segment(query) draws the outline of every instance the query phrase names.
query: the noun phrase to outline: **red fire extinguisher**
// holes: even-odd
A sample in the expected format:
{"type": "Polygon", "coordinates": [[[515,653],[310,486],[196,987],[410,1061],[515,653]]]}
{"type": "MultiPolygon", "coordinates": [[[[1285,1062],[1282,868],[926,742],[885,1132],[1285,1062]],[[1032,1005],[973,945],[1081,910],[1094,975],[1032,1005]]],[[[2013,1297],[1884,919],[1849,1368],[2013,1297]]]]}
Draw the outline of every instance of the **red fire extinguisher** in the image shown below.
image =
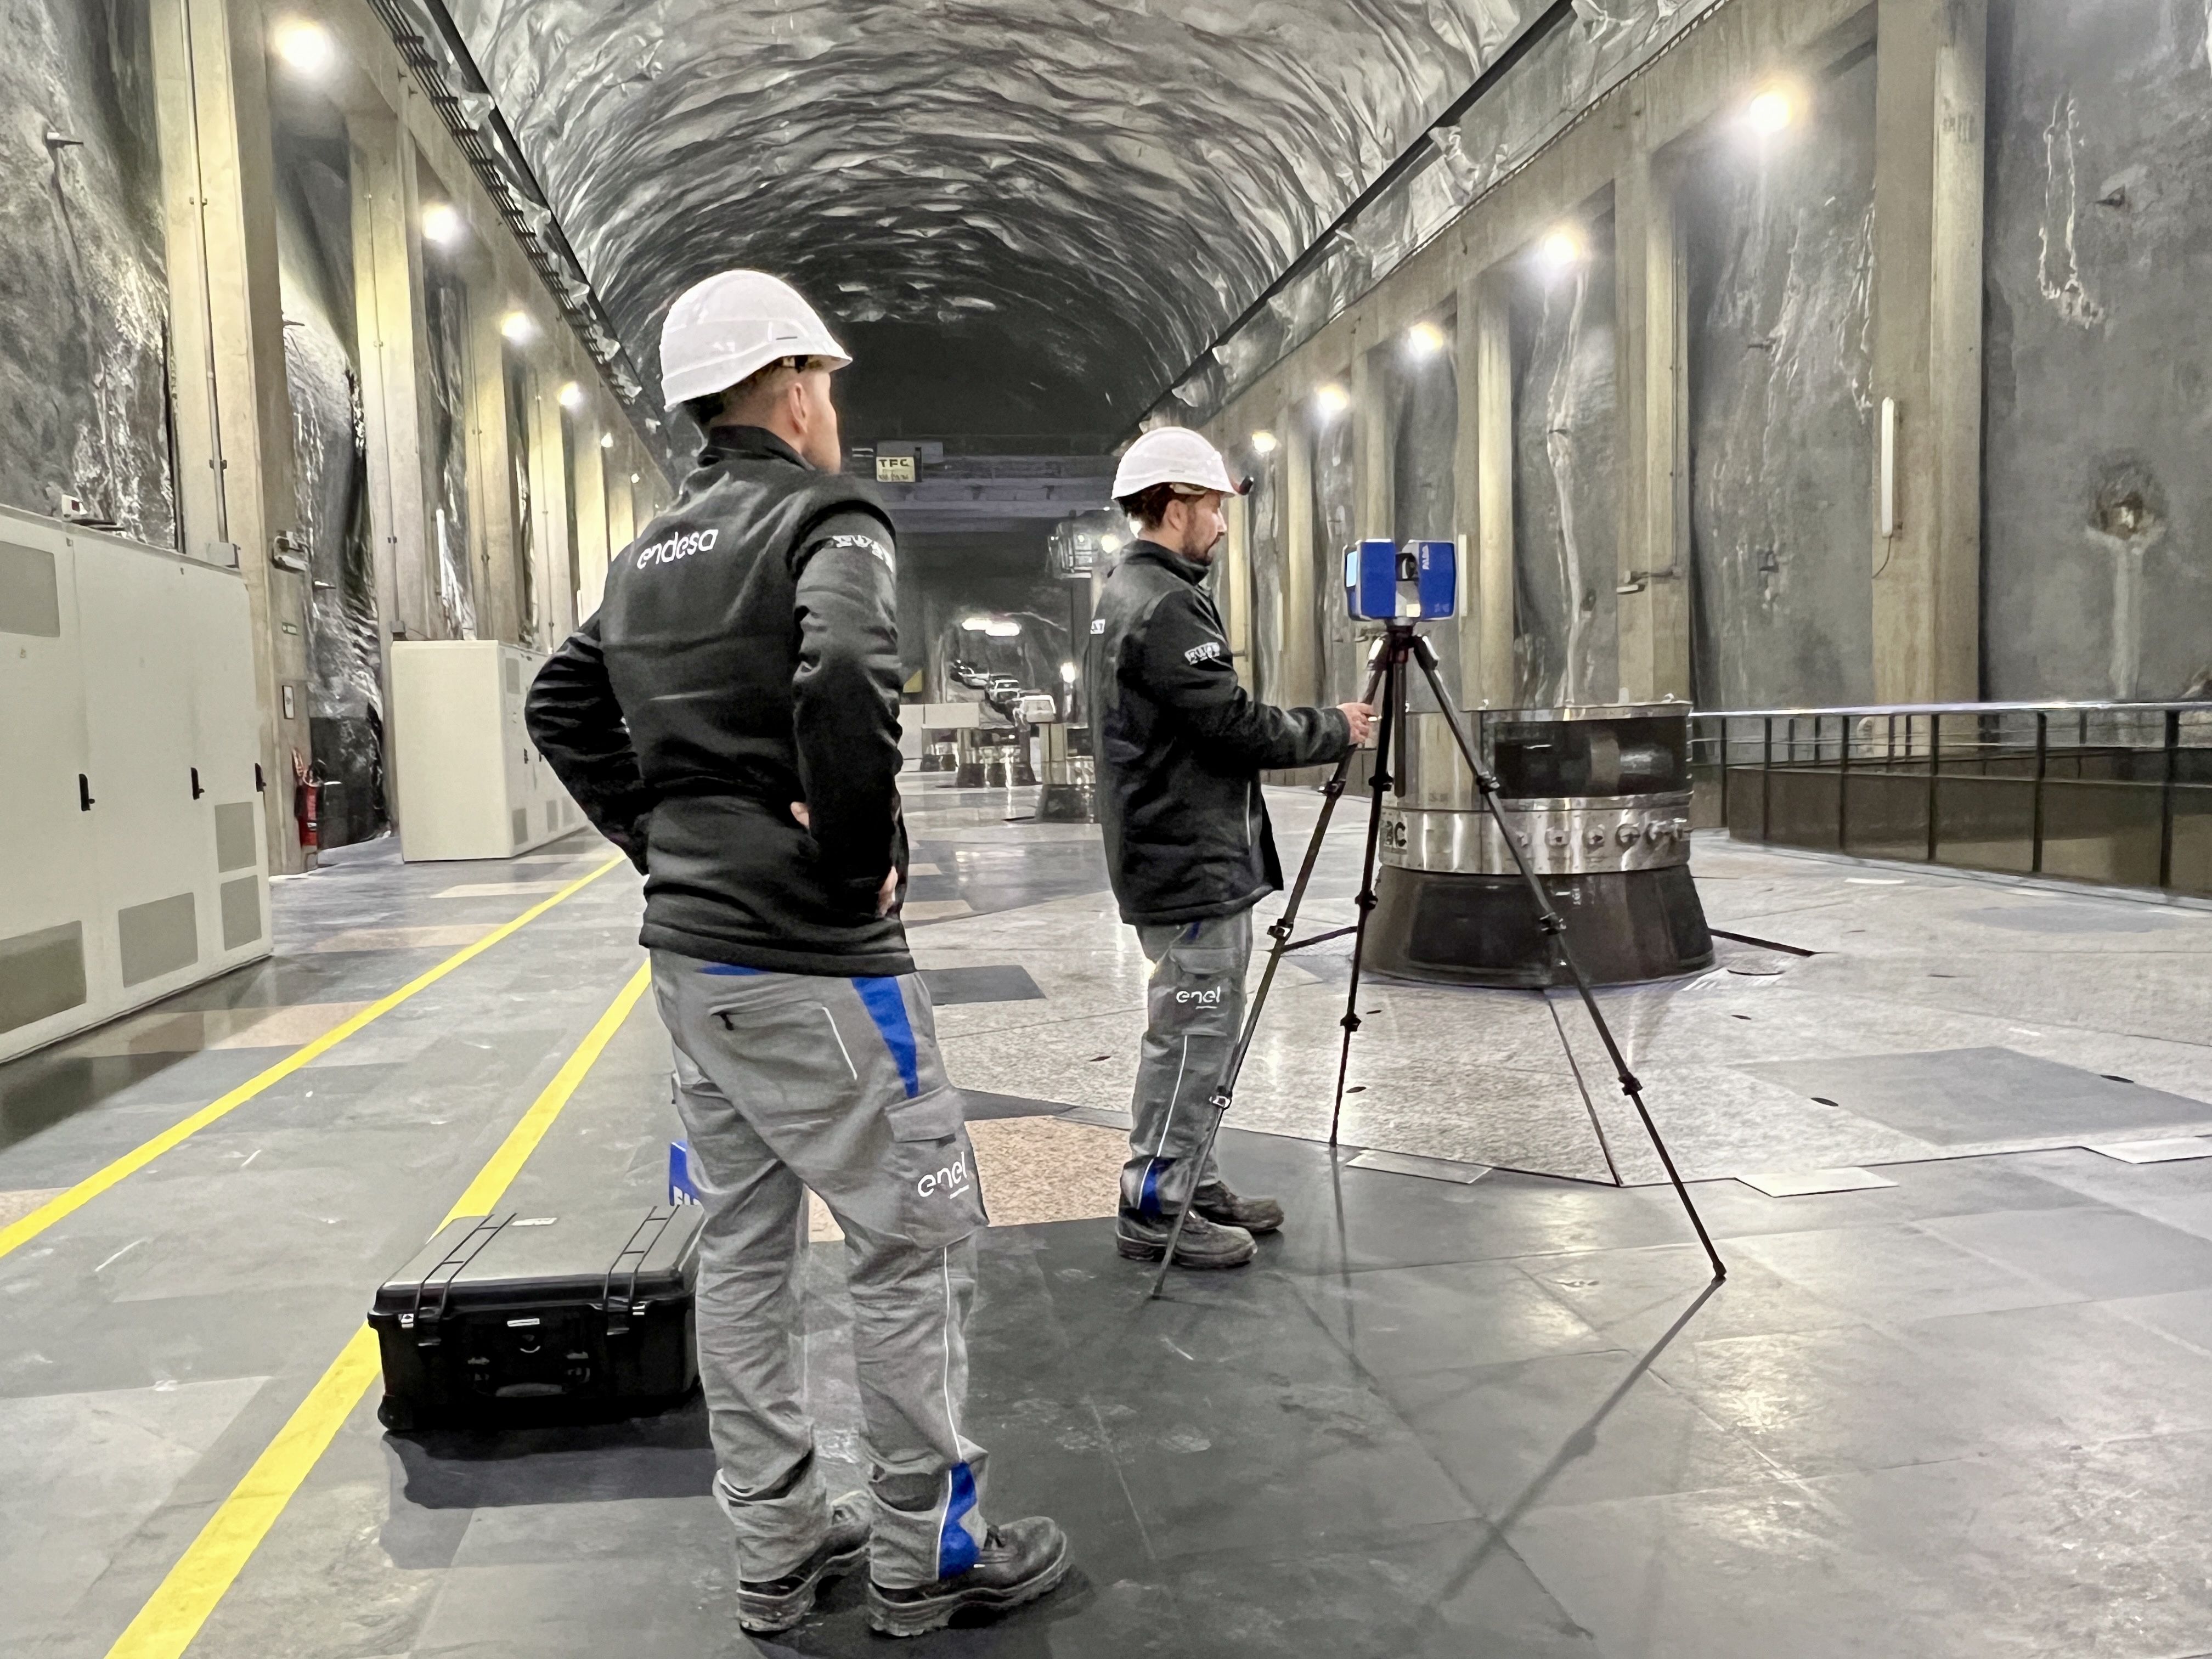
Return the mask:
{"type": "Polygon", "coordinates": [[[291,756],[295,781],[295,812],[300,842],[303,850],[313,854],[319,847],[320,796],[323,784],[319,764],[309,764],[295,748],[291,756]]]}

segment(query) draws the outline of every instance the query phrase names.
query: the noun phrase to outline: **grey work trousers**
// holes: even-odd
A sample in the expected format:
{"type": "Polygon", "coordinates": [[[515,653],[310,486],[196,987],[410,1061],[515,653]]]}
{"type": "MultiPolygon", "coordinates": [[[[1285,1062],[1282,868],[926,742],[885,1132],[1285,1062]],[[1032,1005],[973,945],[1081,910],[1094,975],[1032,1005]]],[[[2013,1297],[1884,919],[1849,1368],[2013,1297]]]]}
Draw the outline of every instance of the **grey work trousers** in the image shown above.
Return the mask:
{"type": "Polygon", "coordinates": [[[987,1223],[959,1093],[945,1080],[929,997],[918,976],[843,978],[746,970],[658,949],[652,952],[656,1002],[675,1046],[678,1103],[706,1210],[697,1299],[698,1353],[719,1468],[714,1491],[735,1529],[740,1578],[762,1582],[792,1572],[827,1536],[830,1504],[804,1402],[804,1336],[797,1286],[808,1188],[819,1195],[845,1234],[855,1363],[873,1509],[871,1576],[887,1589],[922,1584],[972,1565],[986,1531],[981,1504],[986,1453],[962,1433],[968,1375],[964,1328],[975,1286],[974,1232],[987,1223]]]}
{"type": "Polygon", "coordinates": [[[1121,1177],[1122,1206],[1151,1216],[1172,1212],[1192,1186],[1213,1178],[1218,1172],[1210,1156],[1203,1171],[1194,1163],[1212,1118],[1211,1104],[1241,1030],[1245,1008],[1245,979],[1252,947],[1251,912],[1182,924],[1139,927],[1139,942],[1152,966],[1147,993],[1147,1022],[1133,1092],[1131,1154],[1121,1177]]]}

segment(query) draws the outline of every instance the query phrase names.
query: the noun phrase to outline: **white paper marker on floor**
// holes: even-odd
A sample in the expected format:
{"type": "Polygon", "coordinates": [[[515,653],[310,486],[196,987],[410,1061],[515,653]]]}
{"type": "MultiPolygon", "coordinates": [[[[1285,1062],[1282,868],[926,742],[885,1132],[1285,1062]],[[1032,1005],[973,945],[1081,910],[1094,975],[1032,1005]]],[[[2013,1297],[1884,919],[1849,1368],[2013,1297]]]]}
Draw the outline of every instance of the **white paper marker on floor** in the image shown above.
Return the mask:
{"type": "Polygon", "coordinates": [[[2212,1137],[2196,1136],[2134,1141],[2085,1144],[2086,1149],[2114,1159],[2135,1164],[2185,1160],[2212,1157],[2212,1137]]]}
{"type": "Polygon", "coordinates": [[[1472,1185],[1491,1172],[1491,1167],[1457,1161],[1370,1149],[1360,1152],[1348,1161],[1349,1167],[1472,1185]]]}
{"type": "Polygon", "coordinates": [[[1735,1178],[1768,1196],[1779,1198],[1894,1187],[1897,1182],[1863,1168],[1849,1167],[1741,1176],[1735,1178]]]}

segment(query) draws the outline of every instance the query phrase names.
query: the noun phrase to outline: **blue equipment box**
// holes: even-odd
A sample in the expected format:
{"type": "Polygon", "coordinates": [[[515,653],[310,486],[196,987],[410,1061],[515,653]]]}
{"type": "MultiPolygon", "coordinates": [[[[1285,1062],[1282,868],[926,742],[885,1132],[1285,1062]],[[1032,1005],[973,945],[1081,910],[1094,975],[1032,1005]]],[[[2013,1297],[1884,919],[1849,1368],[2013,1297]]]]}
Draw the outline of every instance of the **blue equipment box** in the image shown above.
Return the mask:
{"type": "Polygon", "coordinates": [[[1346,550],[1345,582],[1349,614],[1354,618],[1389,622],[1445,618],[1455,615],[1456,605],[1456,546],[1448,540],[1416,540],[1402,545],[1387,539],[1365,539],[1346,550]]]}

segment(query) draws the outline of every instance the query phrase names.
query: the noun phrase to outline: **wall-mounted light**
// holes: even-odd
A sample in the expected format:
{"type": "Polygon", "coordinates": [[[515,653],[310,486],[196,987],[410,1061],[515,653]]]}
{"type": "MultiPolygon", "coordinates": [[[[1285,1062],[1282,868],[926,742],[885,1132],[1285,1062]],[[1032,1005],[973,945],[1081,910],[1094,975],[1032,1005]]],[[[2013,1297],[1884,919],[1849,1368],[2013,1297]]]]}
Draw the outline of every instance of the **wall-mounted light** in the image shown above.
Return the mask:
{"type": "Polygon", "coordinates": [[[1064,684],[1072,686],[1076,683],[1079,674],[1077,665],[1072,661],[1064,661],[1060,667],[1060,677],[1064,684]]]}
{"type": "Polygon", "coordinates": [[[272,32],[271,45],[277,56],[289,68],[306,76],[319,76],[328,71],[337,61],[337,43],[328,29],[318,23],[300,17],[280,20],[272,32]]]}
{"type": "Polygon", "coordinates": [[[501,322],[501,333],[511,344],[526,345],[537,339],[539,331],[535,321],[527,312],[518,309],[508,313],[501,322]]]}
{"type": "Polygon", "coordinates": [[[635,486],[641,482],[641,474],[635,472],[629,474],[629,482],[635,486]]]}
{"type": "Polygon", "coordinates": [[[1432,322],[1424,321],[1414,324],[1407,334],[1407,344],[1409,354],[1419,360],[1431,357],[1441,352],[1448,342],[1443,328],[1432,322]]]}
{"type": "Polygon", "coordinates": [[[1255,453],[1262,456],[1272,454],[1278,448],[1279,441],[1275,434],[1271,431],[1261,429],[1251,434],[1249,442],[1255,453]]]}
{"type": "Polygon", "coordinates": [[[1581,262],[1585,254],[1582,238],[1573,228],[1560,227],[1547,234],[1540,242],[1537,248],[1537,259],[1546,270],[1553,275],[1563,274],[1581,262]]]}
{"type": "Polygon", "coordinates": [[[1324,420],[1332,420],[1345,412],[1351,405],[1350,393],[1341,386],[1333,382],[1319,387],[1314,396],[1315,407],[1324,420]]]}
{"type": "Polygon", "coordinates": [[[562,385],[557,395],[559,403],[562,408],[574,411],[581,407],[585,401],[585,395],[580,383],[571,380],[562,385]]]}
{"type": "Polygon", "coordinates": [[[964,631],[982,633],[987,631],[990,624],[990,619],[987,617],[977,615],[963,618],[960,625],[964,631]]]}
{"type": "Polygon", "coordinates": [[[612,433],[607,433],[602,434],[599,440],[599,446],[604,450],[611,450],[614,447],[615,441],[612,433]]]}
{"type": "Polygon", "coordinates": [[[465,233],[465,224],[459,214],[450,204],[434,203],[425,207],[422,216],[422,231],[425,239],[436,246],[449,248],[459,244],[465,233]]]}
{"type": "Polygon", "coordinates": [[[1021,623],[1017,620],[1009,619],[993,619],[988,623],[984,631],[989,638],[1010,638],[1018,636],[1023,631],[1021,623]]]}
{"type": "Polygon", "coordinates": [[[1765,136],[1778,134],[1793,124],[1797,113],[1797,100],[1790,89],[1775,84],[1763,88],[1750,100],[1744,111],[1744,123],[1753,132],[1765,136]]]}

